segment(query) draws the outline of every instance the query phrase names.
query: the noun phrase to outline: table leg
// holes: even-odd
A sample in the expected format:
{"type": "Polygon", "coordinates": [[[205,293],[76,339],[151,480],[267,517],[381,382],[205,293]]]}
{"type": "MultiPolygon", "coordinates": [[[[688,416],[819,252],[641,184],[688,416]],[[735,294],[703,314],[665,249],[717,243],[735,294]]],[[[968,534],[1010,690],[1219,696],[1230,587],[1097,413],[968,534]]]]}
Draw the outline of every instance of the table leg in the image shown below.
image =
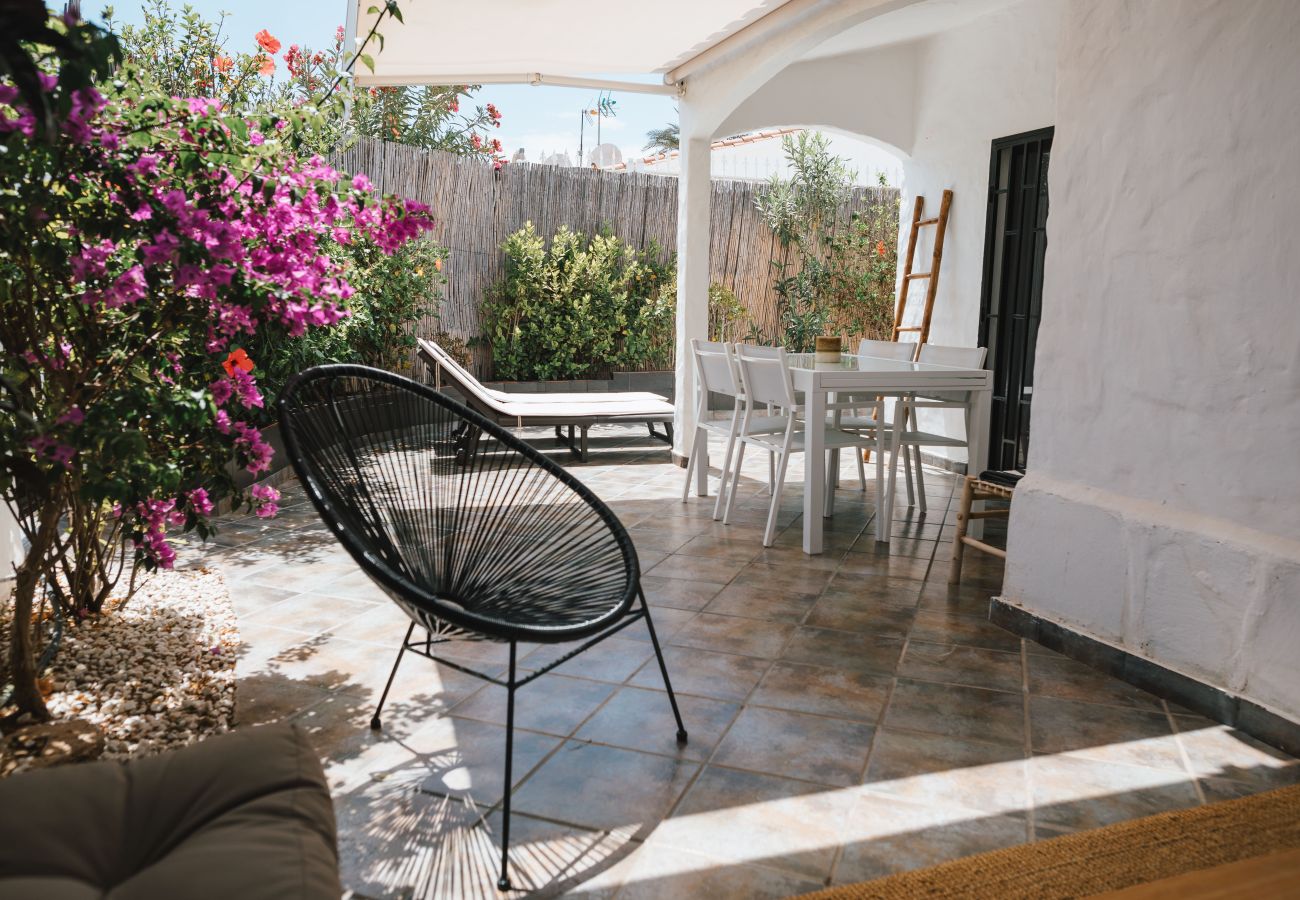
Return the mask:
{"type": "Polygon", "coordinates": [[[892,528],[892,520],[896,490],[898,456],[901,446],[901,436],[906,427],[907,411],[900,398],[895,404],[893,417],[894,421],[890,434],[891,451],[890,455],[888,483],[882,513],[878,513],[879,518],[876,528],[877,542],[887,544],[891,542],[892,528]]]}
{"type": "Polygon", "coordinates": [[[823,522],[826,467],[824,447],[826,408],[826,393],[815,388],[806,392],[804,451],[805,471],[803,505],[803,549],[806,554],[817,555],[823,552],[823,522]]]}

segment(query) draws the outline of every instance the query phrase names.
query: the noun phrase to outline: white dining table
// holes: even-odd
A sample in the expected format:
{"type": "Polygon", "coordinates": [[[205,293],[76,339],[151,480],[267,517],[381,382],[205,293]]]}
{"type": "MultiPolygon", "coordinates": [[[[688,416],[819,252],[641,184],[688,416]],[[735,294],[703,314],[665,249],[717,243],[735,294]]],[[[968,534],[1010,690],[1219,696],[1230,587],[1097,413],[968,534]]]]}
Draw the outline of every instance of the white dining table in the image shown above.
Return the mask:
{"type": "MultiPolygon", "coordinates": [[[[823,553],[823,519],[827,515],[825,489],[827,477],[823,427],[832,395],[838,392],[896,398],[910,395],[937,392],[970,392],[971,411],[968,444],[968,471],[978,473],[986,469],[992,375],[991,371],[844,354],[835,362],[819,362],[815,353],[787,355],[794,389],[805,394],[803,552],[812,555],[823,553]]],[[[888,543],[892,526],[893,491],[878,491],[877,541],[888,543]]],[[[894,430],[906,427],[895,415],[894,430]]],[[[892,433],[889,441],[878,441],[878,447],[892,444],[892,433]]]]}

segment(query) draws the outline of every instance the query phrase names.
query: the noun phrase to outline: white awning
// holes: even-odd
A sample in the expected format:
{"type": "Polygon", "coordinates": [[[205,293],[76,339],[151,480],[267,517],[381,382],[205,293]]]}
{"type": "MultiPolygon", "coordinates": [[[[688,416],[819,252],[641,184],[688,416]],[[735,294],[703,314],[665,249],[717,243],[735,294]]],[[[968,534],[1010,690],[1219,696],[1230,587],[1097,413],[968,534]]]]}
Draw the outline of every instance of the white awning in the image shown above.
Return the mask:
{"type": "MultiPolygon", "coordinates": [[[[359,62],[354,71],[361,85],[496,83],[524,83],[581,86],[609,86],[660,93],[673,91],[666,74],[786,4],[787,0],[480,0],[476,2],[445,0],[402,0],[400,7],[405,25],[386,17],[379,30],[385,40],[382,51],[375,43],[365,51],[375,62],[374,73],[359,62]]],[[[382,0],[348,0],[348,37],[368,35],[376,17],[366,10],[383,5],[382,0]]]]}

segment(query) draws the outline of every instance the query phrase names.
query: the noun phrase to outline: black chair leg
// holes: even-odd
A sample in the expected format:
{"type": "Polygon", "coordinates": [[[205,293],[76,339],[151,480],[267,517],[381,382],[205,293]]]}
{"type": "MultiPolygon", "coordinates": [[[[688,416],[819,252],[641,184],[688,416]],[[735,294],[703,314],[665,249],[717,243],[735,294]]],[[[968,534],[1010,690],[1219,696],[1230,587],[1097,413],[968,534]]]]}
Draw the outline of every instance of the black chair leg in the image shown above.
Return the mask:
{"type": "Polygon", "coordinates": [[[508,871],[508,859],[512,781],[513,734],[516,681],[516,643],[512,641],[510,647],[507,712],[507,734],[505,760],[505,771],[502,822],[502,850],[501,873],[497,886],[500,891],[509,891],[511,887],[508,871]]]}
{"type": "Polygon", "coordinates": [[[683,723],[662,652],[651,618],[649,607],[645,597],[643,589],[639,589],[641,602],[644,613],[644,617],[651,639],[677,725],[677,742],[683,745],[688,742],[688,734],[683,723]]]}
{"type": "Polygon", "coordinates": [[[380,715],[401,661],[415,626],[414,620],[412,621],[404,638],[402,644],[383,691],[377,707],[370,723],[370,728],[376,731],[380,730],[382,726],[380,715]]]}

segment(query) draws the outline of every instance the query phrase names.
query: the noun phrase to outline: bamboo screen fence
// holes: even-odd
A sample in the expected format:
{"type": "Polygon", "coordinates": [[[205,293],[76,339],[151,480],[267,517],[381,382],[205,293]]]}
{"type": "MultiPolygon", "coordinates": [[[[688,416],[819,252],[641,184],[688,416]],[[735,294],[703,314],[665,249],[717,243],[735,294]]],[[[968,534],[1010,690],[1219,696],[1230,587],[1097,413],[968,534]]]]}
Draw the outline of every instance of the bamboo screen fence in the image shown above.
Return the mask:
{"type": "MultiPolygon", "coordinates": [[[[657,242],[667,256],[676,249],[677,178],[667,176],[514,163],[495,172],[490,164],[456,155],[363,138],[331,161],[348,172],[364,172],[380,190],[428,204],[437,223],[433,236],[450,251],[442,272],[448,280],[440,318],[421,323],[422,334],[441,330],[467,341],[480,335],[479,307],[486,292],[503,274],[504,258],[499,245],[529,220],[546,239],[562,226],[589,234],[604,227],[639,248],[657,242]]],[[[772,260],[789,260],[754,207],[762,182],[714,180],[711,189],[710,280],[731,289],[746,309],[750,320],[765,333],[775,333],[778,317],[772,260]]],[[[880,201],[895,203],[899,192],[892,188],[856,188],[841,212],[845,217],[880,201]]],[[[474,359],[480,375],[489,375],[490,354],[477,350],[474,359]]]]}

